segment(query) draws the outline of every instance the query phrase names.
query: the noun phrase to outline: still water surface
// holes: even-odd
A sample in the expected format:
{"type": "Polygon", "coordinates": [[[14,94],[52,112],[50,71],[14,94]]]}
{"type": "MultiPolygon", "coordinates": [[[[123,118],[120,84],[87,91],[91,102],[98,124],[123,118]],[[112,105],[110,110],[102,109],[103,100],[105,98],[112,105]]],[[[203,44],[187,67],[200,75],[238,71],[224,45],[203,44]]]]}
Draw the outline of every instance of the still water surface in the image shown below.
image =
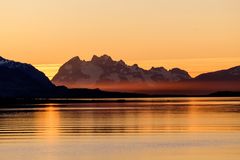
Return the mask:
{"type": "Polygon", "coordinates": [[[157,160],[161,159],[168,160],[184,160],[188,159],[201,160],[240,160],[240,98],[148,98],[135,101],[132,98],[130,102],[119,103],[115,102],[89,103],[49,104],[5,106],[1,104],[0,111],[0,160],[103,160],[157,160]]]}

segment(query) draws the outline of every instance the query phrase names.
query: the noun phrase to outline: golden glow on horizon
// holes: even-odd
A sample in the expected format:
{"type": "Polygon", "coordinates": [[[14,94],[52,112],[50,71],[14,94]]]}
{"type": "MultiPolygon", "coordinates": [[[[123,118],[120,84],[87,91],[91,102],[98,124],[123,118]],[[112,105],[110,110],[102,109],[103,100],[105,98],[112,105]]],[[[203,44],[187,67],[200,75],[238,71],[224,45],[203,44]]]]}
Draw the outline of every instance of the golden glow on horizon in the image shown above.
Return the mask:
{"type": "Polygon", "coordinates": [[[41,64],[39,65],[34,65],[34,67],[35,67],[39,70],[43,72],[44,72],[45,75],[51,80],[57,72],[59,68],[61,65],[62,64],[41,64]]]}
{"type": "Polygon", "coordinates": [[[62,64],[72,57],[78,55],[82,59],[89,60],[94,55],[109,54],[114,60],[123,59],[129,64],[136,63],[146,69],[152,66],[163,66],[167,68],[178,67],[188,70],[194,76],[200,73],[240,65],[240,0],[203,0],[199,1],[187,0],[152,0],[148,1],[142,0],[121,1],[99,0],[64,0],[60,1],[54,0],[43,0],[39,1],[25,0],[9,0],[0,2],[0,55],[7,58],[29,63],[36,65],[43,64],[47,64],[42,70],[51,78],[57,67],[50,67],[49,71],[49,64],[62,64]]]}

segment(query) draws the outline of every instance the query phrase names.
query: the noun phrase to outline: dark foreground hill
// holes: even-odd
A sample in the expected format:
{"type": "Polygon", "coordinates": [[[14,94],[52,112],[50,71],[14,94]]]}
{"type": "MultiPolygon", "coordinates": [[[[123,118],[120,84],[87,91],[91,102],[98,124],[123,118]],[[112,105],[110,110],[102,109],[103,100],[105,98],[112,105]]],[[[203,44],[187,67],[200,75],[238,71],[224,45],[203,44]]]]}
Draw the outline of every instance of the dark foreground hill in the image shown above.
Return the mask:
{"type": "Polygon", "coordinates": [[[5,59],[1,57],[0,58],[0,97],[18,97],[39,96],[55,88],[55,84],[54,86],[49,79],[43,73],[39,71],[31,65],[29,64],[17,62],[5,59]]]}

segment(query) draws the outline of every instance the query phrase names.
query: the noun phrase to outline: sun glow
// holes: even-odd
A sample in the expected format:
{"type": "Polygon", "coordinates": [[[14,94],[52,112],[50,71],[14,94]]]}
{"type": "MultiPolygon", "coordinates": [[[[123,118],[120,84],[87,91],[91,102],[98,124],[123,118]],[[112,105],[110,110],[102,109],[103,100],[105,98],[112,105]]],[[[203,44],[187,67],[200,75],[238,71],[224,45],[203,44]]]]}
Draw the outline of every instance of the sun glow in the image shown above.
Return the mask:
{"type": "MultiPolygon", "coordinates": [[[[0,37],[0,46],[1,56],[23,62],[34,64],[62,64],[72,57],[77,55],[82,59],[90,59],[93,54],[108,54],[115,60],[124,59],[129,64],[136,63],[147,69],[153,66],[163,66],[167,68],[178,67],[189,71],[194,76],[200,73],[226,67],[232,67],[240,64],[240,29],[240,1],[236,0],[203,0],[199,1],[187,0],[153,0],[149,1],[137,0],[126,1],[92,0],[87,1],[75,0],[67,0],[55,1],[43,0],[39,1],[23,0],[0,1],[0,18],[1,22],[0,37]]],[[[56,69],[48,71],[48,67],[38,66],[51,78],[56,69]]]]}

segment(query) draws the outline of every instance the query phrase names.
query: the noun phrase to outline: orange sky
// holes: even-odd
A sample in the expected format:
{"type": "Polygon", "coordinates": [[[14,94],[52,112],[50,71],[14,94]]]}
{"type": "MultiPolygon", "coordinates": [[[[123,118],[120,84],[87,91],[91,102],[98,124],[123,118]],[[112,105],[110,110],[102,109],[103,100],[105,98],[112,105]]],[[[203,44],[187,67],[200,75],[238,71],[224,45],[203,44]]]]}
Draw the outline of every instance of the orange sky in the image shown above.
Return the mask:
{"type": "Polygon", "coordinates": [[[76,55],[83,59],[89,60],[93,54],[101,55],[108,54],[117,60],[122,59],[130,64],[137,63],[141,66],[147,69],[153,66],[164,66],[170,68],[177,66],[187,70],[194,76],[200,73],[240,65],[240,1],[238,0],[173,0],[130,0],[126,1],[100,0],[43,0],[39,1],[27,0],[9,0],[0,2],[0,55],[7,58],[19,61],[31,63],[40,68],[50,77],[55,73],[59,65],[76,55]]]}

